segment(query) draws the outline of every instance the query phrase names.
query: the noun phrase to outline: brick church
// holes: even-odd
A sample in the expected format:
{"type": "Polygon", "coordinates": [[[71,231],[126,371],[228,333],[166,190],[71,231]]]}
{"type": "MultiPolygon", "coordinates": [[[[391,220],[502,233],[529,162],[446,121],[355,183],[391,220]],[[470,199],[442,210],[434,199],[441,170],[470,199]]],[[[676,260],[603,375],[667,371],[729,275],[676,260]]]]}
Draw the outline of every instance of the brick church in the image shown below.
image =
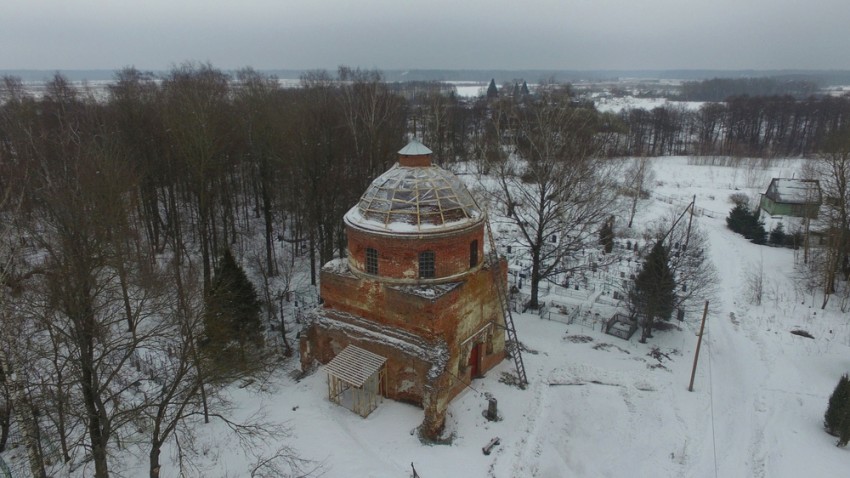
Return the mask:
{"type": "Polygon", "coordinates": [[[443,429],[448,404],[472,379],[482,376],[505,358],[505,329],[495,280],[506,282],[504,263],[490,265],[484,256],[486,216],[464,184],[455,175],[431,163],[431,151],[415,139],[400,151],[397,164],[373,181],[360,200],[344,217],[347,234],[347,257],[326,263],[321,270],[321,296],[324,303],[308,316],[300,341],[302,370],[319,361],[328,375],[328,398],[366,417],[383,397],[413,403],[425,409],[421,432],[424,437],[436,438],[443,429]]]}

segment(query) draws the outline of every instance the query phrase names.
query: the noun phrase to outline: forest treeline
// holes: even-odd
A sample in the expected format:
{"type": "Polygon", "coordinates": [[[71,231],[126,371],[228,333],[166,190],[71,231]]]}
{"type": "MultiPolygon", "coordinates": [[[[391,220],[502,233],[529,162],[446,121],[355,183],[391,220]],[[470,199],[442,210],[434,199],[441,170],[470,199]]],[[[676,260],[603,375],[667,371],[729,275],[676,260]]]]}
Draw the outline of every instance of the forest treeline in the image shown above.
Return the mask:
{"type": "MultiPolygon", "coordinates": [[[[0,284],[0,452],[6,448],[14,431],[25,446],[32,476],[52,476],[64,467],[84,467],[82,475],[106,478],[117,463],[116,452],[132,447],[149,454],[151,478],[160,476],[160,454],[165,444],[192,441],[195,424],[218,419],[240,442],[266,476],[284,476],[302,463],[284,441],[280,448],[261,451],[288,435],[283,426],[260,418],[236,422],[223,388],[287,352],[262,349],[261,324],[239,337],[236,358],[224,366],[212,331],[244,330],[219,319],[232,296],[254,296],[250,286],[242,277],[238,267],[251,268],[266,327],[286,324],[274,305],[286,298],[296,254],[308,257],[314,282],[316,267],[344,248],[341,218],[375,176],[387,169],[404,142],[409,107],[402,97],[390,91],[377,72],[340,68],[335,77],[323,71],[305,75],[300,88],[283,90],[276,79],[246,68],[233,77],[209,65],[180,65],[161,78],[132,69],[118,72],[105,100],[74,86],[58,74],[47,84],[42,98],[31,97],[20,80],[4,77],[0,113],[0,178],[2,225],[0,284]]],[[[193,450],[177,446],[180,474],[204,475],[191,467],[193,450]]],[[[259,304],[244,313],[259,315],[259,304]]]]}
{"type": "MultiPolygon", "coordinates": [[[[105,99],[98,100],[57,74],[47,85],[42,98],[32,98],[20,80],[5,76],[0,94],[0,182],[23,213],[37,210],[40,201],[34,194],[54,185],[57,172],[86,167],[121,177],[136,213],[134,221],[149,248],[161,252],[170,246],[180,250],[194,243],[199,249],[205,289],[209,286],[217,252],[226,246],[244,247],[238,227],[261,227],[265,248],[264,263],[268,273],[275,274],[274,240],[284,240],[299,244],[318,265],[345,251],[341,217],[373,179],[395,162],[395,153],[404,143],[406,134],[413,133],[432,149],[437,164],[483,159],[493,114],[492,101],[462,99],[440,87],[419,83],[408,89],[384,81],[380,72],[340,67],[335,76],[322,70],[303,75],[300,88],[282,88],[275,78],[247,68],[232,76],[209,65],[183,65],[160,77],[128,68],[117,73],[105,99]],[[94,157],[109,158],[110,171],[85,163],[94,157]]],[[[850,120],[850,98],[825,96],[800,99],[789,96],[737,96],[693,110],[673,106],[629,110],[601,115],[609,139],[604,154],[611,156],[720,155],[773,157],[813,155],[830,133],[841,130],[850,120]]],[[[720,82],[712,80],[698,84],[708,89],[720,82]]]]}
{"type": "Polygon", "coordinates": [[[800,100],[787,96],[732,96],[722,103],[706,103],[696,110],[689,110],[682,106],[662,106],[648,110],[639,108],[623,110],[614,123],[620,132],[610,150],[610,155],[651,156],[678,155],[708,155],[770,157],[787,157],[808,156],[818,153],[829,136],[850,124],[850,97],[812,96],[800,100]]]}
{"type": "Polygon", "coordinates": [[[0,153],[3,187],[21,201],[22,212],[34,211],[40,203],[31,195],[50,187],[56,174],[88,167],[102,175],[111,172],[87,163],[107,155],[131,198],[140,233],[151,250],[162,251],[168,246],[180,249],[195,243],[200,249],[204,283],[208,287],[216,252],[240,239],[236,229],[259,218],[266,245],[265,266],[273,273],[273,240],[309,241],[309,250],[322,262],[331,258],[341,229],[340,218],[375,176],[386,170],[403,143],[408,106],[402,97],[390,92],[377,73],[341,68],[336,78],[323,71],[305,75],[300,89],[282,89],[274,78],[246,69],[232,77],[208,65],[185,65],[160,78],[131,69],[118,72],[105,101],[98,101],[57,74],[47,85],[42,99],[29,98],[21,82],[6,77],[0,121],[0,153]]]}
{"type": "Polygon", "coordinates": [[[683,83],[677,99],[688,101],[722,102],[731,97],[742,96],[783,96],[788,95],[797,98],[804,98],[816,94],[820,88],[814,80],[765,77],[748,77],[746,78],[715,78],[698,81],[687,81],[683,83]]]}
{"type": "MultiPolygon", "coordinates": [[[[416,135],[433,150],[437,164],[483,160],[493,117],[492,99],[462,100],[438,84],[411,83],[411,87],[385,82],[380,72],[340,67],[335,75],[320,70],[303,75],[300,88],[284,88],[272,77],[247,68],[232,75],[208,65],[181,65],[162,77],[130,69],[118,71],[105,99],[98,99],[57,74],[45,87],[43,98],[29,96],[21,80],[6,76],[0,89],[0,178],[9,198],[19,198],[22,212],[34,211],[40,202],[32,195],[54,183],[57,172],[81,167],[94,156],[109,157],[115,175],[124,175],[140,233],[151,250],[162,252],[170,245],[180,251],[192,243],[199,248],[204,287],[208,289],[217,252],[226,246],[245,247],[237,227],[260,227],[265,245],[264,264],[268,273],[275,274],[274,240],[294,242],[311,256],[311,264],[320,264],[345,251],[341,217],[373,179],[390,166],[409,132],[416,135]]],[[[850,98],[812,95],[802,99],[786,96],[737,96],[693,110],[668,105],[650,110],[630,109],[601,115],[608,140],[604,153],[609,156],[714,155],[774,157],[813,155],[830,133],[841,130],[850,120],[850,98]]],[[[711,80],[684,86],[712,89],[724,81],[711,80]]],[[[729,80],[738,86],[773,81],[769,80],[729,80]]],[[[504,87],[501,99],[517,94],[504,87]]]]}

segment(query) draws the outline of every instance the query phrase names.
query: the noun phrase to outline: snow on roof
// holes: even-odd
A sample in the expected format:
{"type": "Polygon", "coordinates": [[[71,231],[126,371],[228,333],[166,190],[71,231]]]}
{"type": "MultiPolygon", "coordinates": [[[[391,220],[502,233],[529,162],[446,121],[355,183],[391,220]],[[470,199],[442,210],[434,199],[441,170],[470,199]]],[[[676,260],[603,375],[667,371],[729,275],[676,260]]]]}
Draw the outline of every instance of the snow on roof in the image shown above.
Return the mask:
{"type": "Polygon", "coordinates": [[[460,228],[472,223],[479,223],[483,218],[483,213],[470,192],[459,178],[450,172],[436,166],[420,167],[410,167],[397,165],[374,180],[361,198],[358,204],[346,214],[345,219],[350,224],[381,232],[410,233],[460,228]]]}
{"type": "Polygon", "coordinates": [[[309,311],[305,318],[308,322],[326,328],[330,328],[344,331],[348,335],[355,336],[362,342],[370,342],[391,347],[401,352],[418,358],[431,364],[428,373],[428,380],[435,380],[444,370],[449,359],[448,347],[444,339],[439,339],[435,342],[427,341],[415,334],[404,330],[374,322],[360,317],[356,315],[336,310],[320,308],[309,311]]]}
{"type": "Polygon", "coordinates": [[[348,345],[325,366],[325,370],[330,374],[357,388],[361,388],[368,379],[380,370],[380,369],[387,360],[386,358],[365,350],[353,345],[348,345]]]}
{"type": "Polygon", "coordinates": [[[771,183],[768,189],[768,196],[778,203],[805,204],[819,203],[821,200],[821,194],[819,184],[816,180],[810,180],[786,178],[774,178],[771,183]]]}
{"type": "Polygon", "coordinates": [[[408,156],[428,155],[432,154],[432,151],[417,140],[413,138],[407,145],[398,152],[398,154],[408,156]]]}
{"type": "Polygon", "coordinates": [[[336,258],[329,261],[322,266],[322,270],[332,272],[338,275],[343,275],[347,276],[354,277],[353,273],[351,272],[348,260],[344,258],[336,258]]]}
{"type": "Polygon", "coordinates": [[[462,282],[451,282],[453,283],[423,285],[419,284],[403,285],[391,287],[393,289],[405,293],[417,296],[423,298],[433,300],[444,295],[460,286],[462,282]]]}

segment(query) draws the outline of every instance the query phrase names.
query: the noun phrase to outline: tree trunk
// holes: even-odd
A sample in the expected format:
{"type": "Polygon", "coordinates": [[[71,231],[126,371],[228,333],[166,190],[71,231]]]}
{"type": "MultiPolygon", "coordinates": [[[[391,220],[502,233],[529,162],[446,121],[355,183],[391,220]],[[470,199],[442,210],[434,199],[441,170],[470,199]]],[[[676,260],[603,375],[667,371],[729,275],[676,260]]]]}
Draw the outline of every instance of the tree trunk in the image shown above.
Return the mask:
{"type": "Polygon", "coordinates": [[[161,469],[159,459],[161,451],[161,444],[154,442],[152,446],[151,450],[149,454],[149,478],[159,478],[161,469]]]}
{"type": "Polygon", "coordinates": [[[12,411],[11,407],[7,401],[7,405],[0,411],[0,453],[5,451],[10,431],[11,415],[12,411]]]}
{"type": "Polygon", "coordinates": [[[277,276],[278,273],[274,259],[273,242],[273,218],[271,201],[267,186],[265,181],[261,179],[262,197],[262,206],[265,230],[265,236],[266,258],[268,275],[272,277],[277,276]]]}
{"type": "Polygon", "coordinates": [[[90,336],[85,339],[84,347],[81,351],[83,359],[81,364],[83,401],[88,415],[88,428],[92,459],[95,465],[95,478],[108,478],[108,471],[106,441],[104,430],[105,423],[102,423],[102,417],[97,403],[96,388],[93,367],[93,341],[90,335],[85,334],[90,336]]]}
{"type": "Polygon", "coordinates": [[[10,394],[14,402],[11,408],[15,412],[25,446],[29,464],[30,472],[35,478],[47,478],[44,460],[38,440],[37,426],[32,415],[24,412],[29,407],[24,386],[9,365],[4,349],[0,348],[0,368],[7,372],[5,376],[10,389],[10,394]]]}
{"type": "Polygon", "coordinates": [[[311,285],[315,286],[317,283],[317,275],[315,262],[316,248],[315,239],[315,235],[312,227],[309,234],[309,255],[310,269],[311,285]]]}
{"type": "Polygon", "coordinates": [[[539,308],[539,283],[541,279],[540,275],[541,259],[539,250],[532,250],[532,269],[530,281],[531,281],[531,295],[529,304],[529,308],[536,310],[539,308]]]}
{"type": "Polygon", "coordinates": [[[637,191],[634,193],[636,194],[632,201],[631,207],[630,210],[629,222],[628,223],[627,228],[632,228],[633,222],[634,216],[635,218],[636,210],[640,193],[641,192],[637,191]]]}

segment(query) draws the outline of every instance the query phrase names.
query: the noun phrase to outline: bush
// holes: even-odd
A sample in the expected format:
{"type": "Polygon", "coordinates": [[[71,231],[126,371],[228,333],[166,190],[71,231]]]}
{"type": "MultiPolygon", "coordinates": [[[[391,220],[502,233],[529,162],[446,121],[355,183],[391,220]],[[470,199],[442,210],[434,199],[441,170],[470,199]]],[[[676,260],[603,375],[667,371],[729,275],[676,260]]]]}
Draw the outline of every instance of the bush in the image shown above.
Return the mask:
{"type": "Polygon", "coordinates": [[[824,429],[831,435],[838,437],[837,446],[841,447],[846,446],[850,438],[850,380],[845,373],[839,381],[835,389],[829,399],[828,406],[824,418],[824,429]]]}
{"type": "Polygon", "coordinates": [[[739,193],[734,193],[729,196],[729,201],[738,206],[748,207],[749,201],[750,200],[749,196],[745,193],[737,192],[739,193]]]}

